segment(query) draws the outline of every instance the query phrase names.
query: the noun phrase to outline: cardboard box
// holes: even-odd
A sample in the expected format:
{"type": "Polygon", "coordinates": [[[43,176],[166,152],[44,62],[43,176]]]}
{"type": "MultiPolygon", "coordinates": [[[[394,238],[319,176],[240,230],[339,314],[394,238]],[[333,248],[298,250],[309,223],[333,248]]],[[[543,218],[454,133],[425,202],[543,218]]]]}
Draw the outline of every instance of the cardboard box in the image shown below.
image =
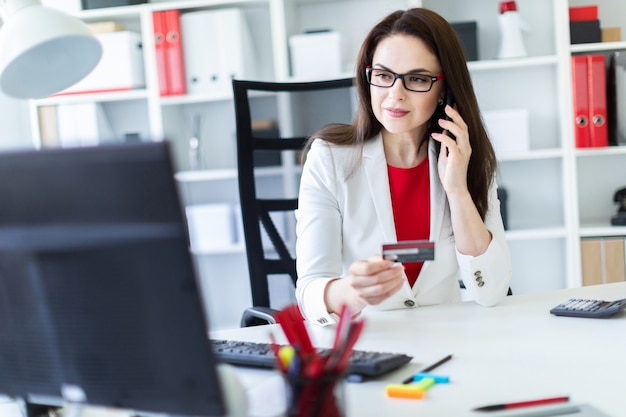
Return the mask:
{"type": "Polygon", "coordinates": [[[58,94],[82,93],[112,91],[122,91],[145,87],[145,77],[142,45],[140,35],[134,32],[126,31],[96,34],[97,39],[101,42],[103,49],[102,57],[93,71],[76,84],[58,94]]]}
{"type": "Polygon", "coordinates": [[[621,41],[621,28],[619,27],[609,27],[605,28],[601,29],[602,42],[617,42],[621,41]]]}
{"type": "Polygon", "coordinates": [[[343,69],[342,38],[339,33],[332,31],[322,31],[295,35],[289,37],[289,41],[291,56],[291,60],[292,76],[299,78],[335,78],[341,76],[343,69]]]}
{"type": "Polygon", "coordinates": [[[528,110],[524,109],[505,109],[503,110],[492,110],[483,112],[483,119],[491,141],[493,145],[498,158],[505,156],[528,152],[529,150],[529,117],[528,110]]]}

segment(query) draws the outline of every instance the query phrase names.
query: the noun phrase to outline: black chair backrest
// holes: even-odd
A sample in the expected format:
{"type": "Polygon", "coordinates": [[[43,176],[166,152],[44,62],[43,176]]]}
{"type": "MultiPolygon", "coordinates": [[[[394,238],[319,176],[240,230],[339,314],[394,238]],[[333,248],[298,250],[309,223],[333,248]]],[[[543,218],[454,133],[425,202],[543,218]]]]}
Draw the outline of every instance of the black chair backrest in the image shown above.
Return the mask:
{"type": "MultiPolygon", "coordinates": [[[[255,174],[255,156],[261,151],[302,151],[307,138],[313,131],[294,137],[280,137],[280,132],[274,137],[256,137],[252,125],[253,119],[251,113],[251,92],[254,97],[263,96],[262,92],[271,93],[297,93],[350,88],[353,84],[352,78],[311,82],[269,82],[233,80],[237,144],[239,193],[253,305],[261,307],[270,307],[268,276],[288,274],[295,285],[297,278],[295,261],[272,219],[270,213],[294,211],[297,207],[297,198],[262,198],[258,195],[255,174]],[[265,231],[275,251],[269,258],[264,250],[261,226],[265,231]]],[[[316,126],[314,130],[323,126],[316,126]]]]}

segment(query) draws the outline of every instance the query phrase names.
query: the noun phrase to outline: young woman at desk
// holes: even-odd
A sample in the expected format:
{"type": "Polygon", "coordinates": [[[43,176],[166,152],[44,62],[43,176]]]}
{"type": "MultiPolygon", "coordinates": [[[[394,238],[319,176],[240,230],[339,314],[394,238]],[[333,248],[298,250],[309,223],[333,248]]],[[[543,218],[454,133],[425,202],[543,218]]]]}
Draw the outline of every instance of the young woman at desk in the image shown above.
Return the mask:
{"type": "Polygon", "coordinates": [[[301,311],[307,319],[322,325],[333,323],[342,305],[347,304],[355,314],[365,308],[394,309],[461,301],[460,278],[470,296],[481,305],[492,306],[507,294],[511,272],[510,254],[506,243],[495,183],[496,159],[482,122],[461,45],[449,23],[432,11],[417,8],[392,13],[377,24],[366,37],[357,58],[356,86],[360,102],[353,124],[330,124],[311,137],[302,175],[297,214],[297,242],[296,247],[298,278],[296,294],[301,311]],[[403,265],[380,257],[382,243],[426,239],[435,242],[435,261],[403,265]],[[446,104],[449,90],[455,98],[455,105],[446,104]]]}

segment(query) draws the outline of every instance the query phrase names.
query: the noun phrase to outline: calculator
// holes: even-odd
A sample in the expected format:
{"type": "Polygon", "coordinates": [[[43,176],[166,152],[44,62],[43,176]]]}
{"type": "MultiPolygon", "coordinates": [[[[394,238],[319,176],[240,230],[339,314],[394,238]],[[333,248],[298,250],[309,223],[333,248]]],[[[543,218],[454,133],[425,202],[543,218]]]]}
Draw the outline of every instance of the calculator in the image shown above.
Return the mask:
{"type": "Polygon", "coordinates": [[[573,298],[566,302],[558,305],[550,310],[551,314],[559,316],[581,317],[590,318],[607,318],[623,310],[626,306],[626,299],[611,301],[589,299],[573,298]]]}

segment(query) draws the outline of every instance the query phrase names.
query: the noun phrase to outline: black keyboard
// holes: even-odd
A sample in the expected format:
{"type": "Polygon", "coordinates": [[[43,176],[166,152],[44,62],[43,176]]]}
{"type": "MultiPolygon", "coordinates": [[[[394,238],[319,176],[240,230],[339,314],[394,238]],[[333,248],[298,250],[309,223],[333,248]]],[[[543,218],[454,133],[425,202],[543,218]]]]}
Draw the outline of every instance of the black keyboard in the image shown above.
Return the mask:
{"type": "MultiPolygon", "coordinates": [[[[262,368],[276,368],[275,356],[270,343],[265,343],[247,342],[227,340],[217,340],[211,339],[214,354],[219,361],[229,364],[262,368]]],[[[379,376],[395,369],[409,362],[413,357],[398,353],[390,353],[371,351],[353,350],[349,362],[348,369],[348,373],[371,377],[374,376],[379,376]]],[[[322,355],[328,354],[331,349],[317,348],[318,352],[322,355]]]]}

